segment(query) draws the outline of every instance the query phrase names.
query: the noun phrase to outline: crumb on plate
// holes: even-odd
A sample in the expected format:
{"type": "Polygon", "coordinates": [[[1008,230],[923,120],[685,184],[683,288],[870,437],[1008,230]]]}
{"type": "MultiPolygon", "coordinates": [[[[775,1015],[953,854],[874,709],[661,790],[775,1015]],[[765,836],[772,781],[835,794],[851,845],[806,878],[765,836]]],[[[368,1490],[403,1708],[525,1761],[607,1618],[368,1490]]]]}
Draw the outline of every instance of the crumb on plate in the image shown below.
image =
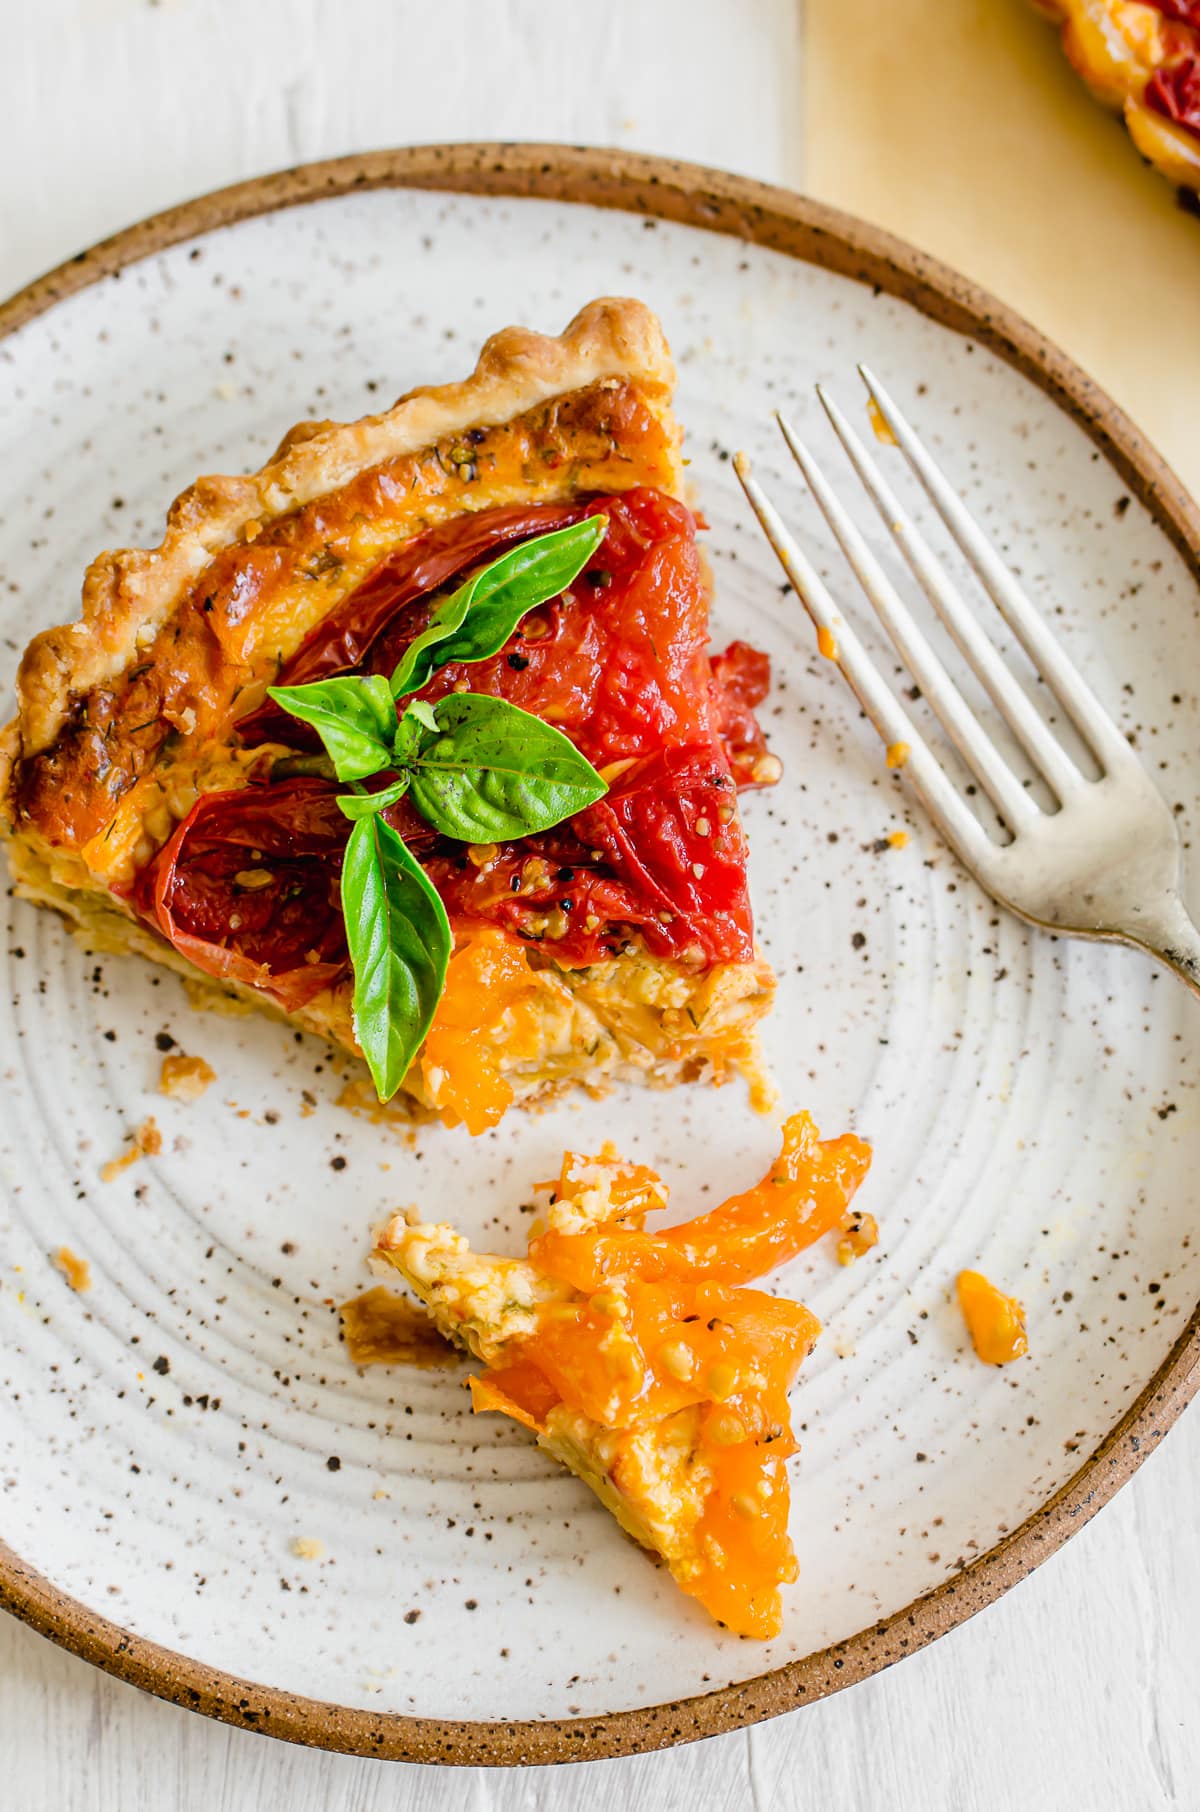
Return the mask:
{"type": "Polygon", "coordinates": [[[52,1261],[64,1277],[72,1290],[78,1293],[85,1292],[91,1288],[91,1280],[89,1264],[64,1245],[59,1247],[52,1255],[52,1261]]]}
{"type": "Polygon", "coordinates": [[[149,1115],[138,1127],[122,1153],[117,1157],[107,1162],[101,1169],[101,1177],[104,1182],[112,1182],[125,1170],[145,1156],[156,1156],[162,1149],[161,1134],[153,1117],[149,1115]]]}
{"type": "Polygon", "coordinates": [[[175,1053],[165,1057],[161,1067],[159,1089],[163,1096],[190,1103],[199,1098],[216,1078],[216,1072],[203,1057],[175,1053]]]}
{"type": "Polygon", "coordinates": [[[1028,1353],[1024,1306],[1016,1298],[1005,1294],[980,1273],[972,1270],[963,1270],[957,1277],[957,1298],[977,1356],[988,1365],[1003,1365],[1028,1353]]]}
{"type": "Polygon", "coordinates": [[[381,1284],[338,1306],[348,1353],[354,1365],[405,1364],[423,1368],[454,1366],[461,1356],[435,1326],[426,1312],[381,1284]]]}
{"type": "Polygon", "coordinates": [[[853,1263],[878,1243],[879,1234],[877,1220],[872,1214],[849,1209],[842,1218],[838,1229],[842,1236],[837,1242],[836,1253],[839,1265],[845,1266],[853,1263]]]}

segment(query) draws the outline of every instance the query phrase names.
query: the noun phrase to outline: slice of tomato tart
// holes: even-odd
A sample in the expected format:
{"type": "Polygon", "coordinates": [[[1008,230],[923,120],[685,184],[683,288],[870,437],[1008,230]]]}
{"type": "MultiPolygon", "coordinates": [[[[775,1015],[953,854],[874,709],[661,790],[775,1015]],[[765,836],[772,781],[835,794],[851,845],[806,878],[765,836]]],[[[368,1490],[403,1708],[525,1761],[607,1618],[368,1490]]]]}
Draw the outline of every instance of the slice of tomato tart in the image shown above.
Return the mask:
{"type": "Polygon", "coordinates": [[[629,1535],[664,1559],[677,1583],[729,1629],[746,1636],[771,1637],[782,1627],[781,1586],[798,1577],[789,1531],[789,1487],[785,1461],[795,1450],[787,1394],[821,1328],[801,1304],[746,1286],[846,1222],[849,1203],[870,1166],[870,1148],[852,1134],[824,1142],[803,1112],[785,1121],[780,1155],[760,1183],[696,1219],[655,1233],[645,1230],[645,1216],[666,1206],[667,1188],[653,1170],[620,1160],[610,1148],[595,1158],[569,1153],[523,1259],[475,1252],[452,1227],[399,1213],[378,1231],[371,1263],[376,1272],[399,1271],[447,1338],[464,1347],[487,1368],[469,1381],[475,1411],[501,1411],[534,1432],[540,1445],[588,1484],[629,1535]]]}
{"type": "Polygon", "coordinates": [[[0,750],[0,822],[18,890],[64,914],[93,946],[137,952],[269,1010],[365,1059],[379,1095],[479,1133],[507,1111],[572,1084],[595,1090],[618,1078],[664,1083],[747,1073],[761,1093],[755,1027],[773,999],[774,976],[756,950],[738,793],[779,778],[754,713],[770,682],[767,659],[744,644],[709,650],[707,572],[684,487],[670,355],[657,320],[637,301],[603,300],[587,305],[558,339],[510,328],[491,338],[466,382],[412,391],[387,412],[351,424],[300,423],[258,473],[201,479],[172,505],[159,547],[102,554],[87,571],[80,620],[36,636],[19,666],[17,713],[0,750]]]}
{"type": "Polygon", "coordinates": [[[1073,66],[1103,105],[1121,113],[1135,145],[1144,158],[1181,189],[1200,193],[1200,0],[1032,0],[1038,10],[1060,24],[1063,47],[1073,66]]]}

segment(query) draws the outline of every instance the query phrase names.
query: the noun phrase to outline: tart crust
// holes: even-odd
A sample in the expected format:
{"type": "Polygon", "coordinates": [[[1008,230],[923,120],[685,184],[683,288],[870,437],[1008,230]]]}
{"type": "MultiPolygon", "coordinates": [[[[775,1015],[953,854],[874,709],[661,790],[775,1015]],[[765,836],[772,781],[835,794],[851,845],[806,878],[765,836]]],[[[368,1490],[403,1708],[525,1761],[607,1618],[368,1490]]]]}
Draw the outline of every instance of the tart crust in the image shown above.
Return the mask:
{"type": "MultiPolygon", "coordinates": [[[[430,447],[448,436],[509,421],[541,402],[606,380],[629,379],[664,413],[669,407],[675,368],[656,316],[637,300],[606,298],[586,304],[559,338],[516,327],[504,329],[485,342],[472,376],[461,382],[413,389],[386,412],[347,424],[304,422],[290,430],[269,462],[250,476],[203,476],[174,501],[158,548],[104,552],[91,563],[84,578],[80,620],[36,635],[22,659],[17,680],[18,717],[5,733],[5,752],[32,756],[50,746],[66,722],[71,700],[121,673],[162,624],[216,554],[238,543],[253,524],[258,538],[263,527],[344,485],[370,468],[430,447]]],[[[659,488],[680,494],[677,429],[673,458],[659,475],[659,488]]],[[[503,499],[476,491],[471,507],[484,508],[503,499]]]]}

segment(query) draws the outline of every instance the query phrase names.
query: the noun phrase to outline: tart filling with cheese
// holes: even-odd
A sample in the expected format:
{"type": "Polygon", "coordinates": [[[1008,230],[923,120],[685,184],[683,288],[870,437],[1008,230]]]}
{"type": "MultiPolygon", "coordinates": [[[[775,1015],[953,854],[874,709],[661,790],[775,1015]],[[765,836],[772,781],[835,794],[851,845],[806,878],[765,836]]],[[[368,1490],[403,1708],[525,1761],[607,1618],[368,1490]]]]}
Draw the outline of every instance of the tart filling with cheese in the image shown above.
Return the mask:
{"type": "Polygon", "coordinates": [[[414,1212],[394,1216],[378,1233],[371,1261],[376,1272],[397,1271],[425,1304],[438,1328],[486,1366],[470,1383],[475,1410],[503,1412],[534,1432],[540,1445],[587,1483],[630,1535],[664,1559],[678,1585],[738,1634],[763,1638],[778,1634],[782,1619],[780,1587],[798,1576],[789,1533],[789,1488],[785,1461],[794,1451],[787,1393],[821,1329],[815,1317],[801,1305],[746,1286],[826,1233],[847,1226],[849,1204],[870,1165],[870,1148],[851,1134],[823,1143],[807,1113],[785,1121],[781,1154],[761,1183],[690,1222],[649,1233],[645,1216],[666,1206],[667,1188],[652,1170],[605,1153],[594,1159],[569,1153],[523,1259],[477,1252],[450,1225],[425,1222],[414,1212]]]}
{"type": "Polygon", "coordinates": [[[744,1070],[759,1086],[754,1026],[771,1004],[775,978],[755,947],[738,792],[779,778],[754,714],[770,682],[767,659],[739,642],[717,655],[708,650],[708,588],[694,513],[684,500],[670,356],[657,321],[639,302],[590,303],[557,340],[513,328],[493,337],[465,383],[412,392],[386,413],[351,424],[301,423],[260,473],[200,480],[173,505],[160,547],[100,555],[85,577],[82,619],[34,638],[18,673],[18,714],[0,743],[0,824],[19,891],[64,913],[94,945],[137,951],[366,1055],[380,1093],[478,1132],[521,1104],[573,1083],[594,1089],[619,1076],[665,1083],[744,1070]],[[581,551],[566,584],[530,591],[526,567],[568,542],[581,551]],[[511,633],[484,635],[476,605],[512,573],[511,633]],[[359,733],[387,745],[372,766],[349,746],[359,733]],[[496,750],[517,746],[515,777],[496,750]],[[457,789],[447,807],[447,748],[457,789]]]}

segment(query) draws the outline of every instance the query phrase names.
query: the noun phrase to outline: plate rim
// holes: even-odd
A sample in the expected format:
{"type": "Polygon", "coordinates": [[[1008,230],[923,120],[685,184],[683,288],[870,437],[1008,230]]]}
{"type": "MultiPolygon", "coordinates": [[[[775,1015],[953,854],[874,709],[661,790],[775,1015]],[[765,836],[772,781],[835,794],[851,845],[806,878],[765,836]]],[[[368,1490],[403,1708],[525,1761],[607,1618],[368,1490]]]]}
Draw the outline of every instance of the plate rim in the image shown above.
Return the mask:
{"type": "MultiPolygon", "coordinates": [[[[538,199],[605,207],[732,235],[888,292],[943,325],[980,343],[1037,384],[1084,429],[1200,579],[1200,509],[1162,458],[1104,390],[1022,317],[962,275],[881,228],[785,188],[703,166],[641,153],[561,144],[461,142],[378,150],[295,166],[204,194],[125,228],[35,279],[0,306],[0,341],[80,291],[179,243],[263,214],[364,190],[394,188],[538,199]]],[[[1074,1475],[999,1543],[931,1591],[845,1640],[745,1681],[681,1701],[588,1717],[503,1722],[430,1718],[347,1707],[256,1684],[137,1636],[62,1591],[0,1540],[0,1606],[58,1645],[144,1691],[227,1724],[326,1750],[417,1762],[463,1765],[531,1765],[645,1753],[750,1725],[827,1696],[924,1647],[1002,1595],[1057,1549],[1124,1485],[1200,1388],[1200,1303],[1171,1350],[1132,1404],[1074,1475]]]]}

